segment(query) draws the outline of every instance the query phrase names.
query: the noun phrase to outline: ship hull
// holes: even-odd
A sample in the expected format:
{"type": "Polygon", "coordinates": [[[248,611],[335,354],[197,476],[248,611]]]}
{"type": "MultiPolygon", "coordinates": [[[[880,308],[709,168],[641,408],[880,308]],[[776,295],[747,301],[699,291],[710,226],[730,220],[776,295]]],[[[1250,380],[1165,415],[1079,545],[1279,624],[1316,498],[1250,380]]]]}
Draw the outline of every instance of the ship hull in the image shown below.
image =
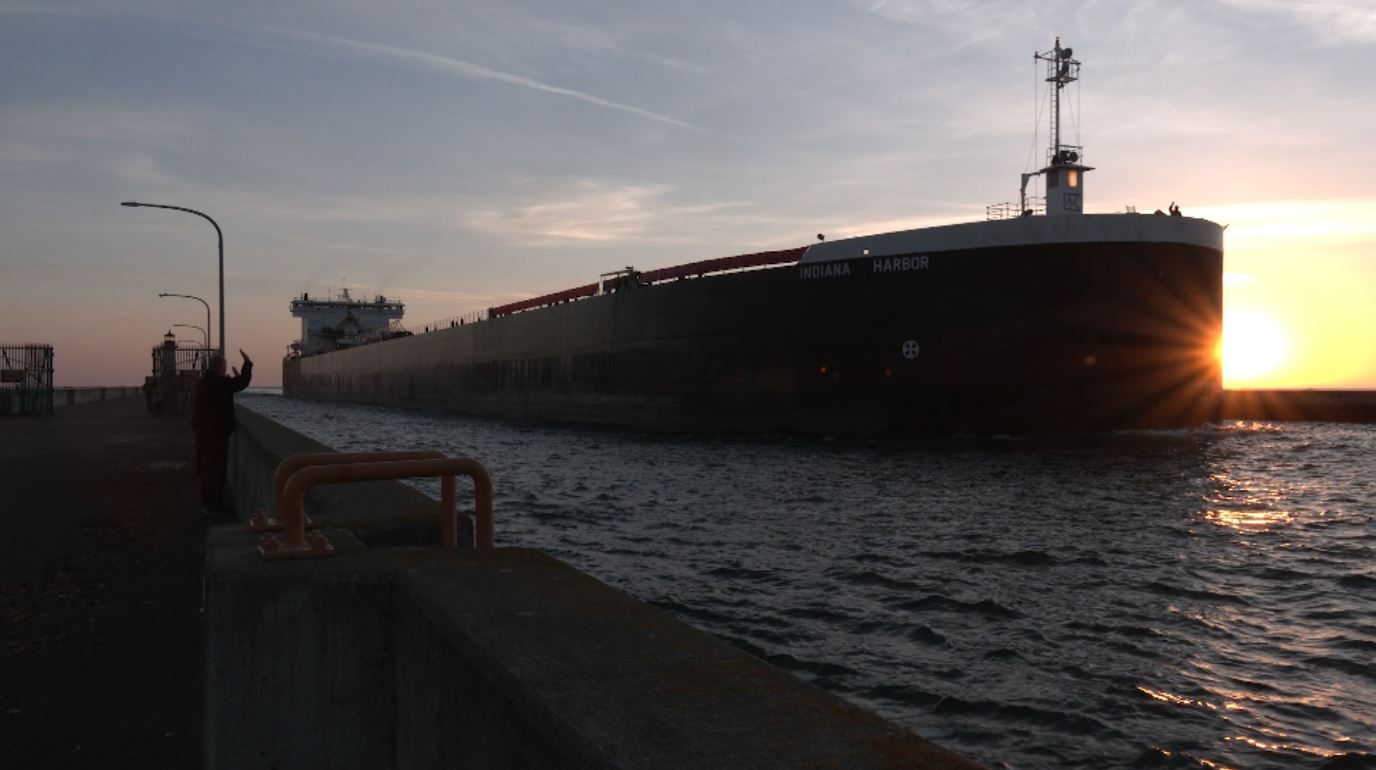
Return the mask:
{"type": "Polygon", "coordinates": [[[630,287],[611,293],[410,337],[284,362],[284,389],[288,396],[443,410],[509,418],[605,424],[668,431],[796,431],[832,434],[1010,433],[1188,427],[1217,419],[1222,383],[1217,353],[1222,317],[1222,239],[1217,248],[1208,243],[1135,240],[1022,243],[898,251],[630,287]]]}

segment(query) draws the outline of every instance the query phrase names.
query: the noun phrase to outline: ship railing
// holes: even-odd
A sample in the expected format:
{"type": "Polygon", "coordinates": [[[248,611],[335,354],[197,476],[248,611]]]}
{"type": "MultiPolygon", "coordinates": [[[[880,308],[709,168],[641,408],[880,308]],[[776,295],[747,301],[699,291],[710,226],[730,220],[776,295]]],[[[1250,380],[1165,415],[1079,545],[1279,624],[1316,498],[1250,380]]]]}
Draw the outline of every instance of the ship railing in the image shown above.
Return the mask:
{"type": "Polygon", "coordinates": [[[993,204],[986,206],[986,220],[1016,219],[1022,216],[1040,215],[1045,213],[1046,206],[1044,197],[1027,197],[1027,210],[1020,210],[1018,204],[1013,202],[1005,202],[993,204]]]}
{"type": "Polygon", "coordinates": [[[410,333],[425,333],[477,323],[488,318],[488,310],[480,310],[427,322],[417,329],[408,330],[402,329],[410,333]]]}
{"type": "Polygon", "coordinates": [[[701,261],[672,267],[646,271],[639,274],[639,280],[643,283],[651,284],[659,282],[689,278],[698,278],[708,275],[768,268],[797,262],[805,251],[806,246],[788,249],[738,255],[701,261]]]}
{"type": "MultiPolygon", "coordinates": [[[[634,279],[635,284],[648,285],[664,281],[696,278],[716,274],[777,266],[797,262],[808,247],[788,249],[737,255],[700,261],[677,266],[645,271],[637,271],[631,268],[602,275],[603,279],[617,275],[610,283],[616,287],[625,286],[628,279],[634,279]]],[[[604,280],[599,282],[491,308],[488,315],[493,318],[523,311],[595,296],[612,286],[604,286],[604,280]]]]}

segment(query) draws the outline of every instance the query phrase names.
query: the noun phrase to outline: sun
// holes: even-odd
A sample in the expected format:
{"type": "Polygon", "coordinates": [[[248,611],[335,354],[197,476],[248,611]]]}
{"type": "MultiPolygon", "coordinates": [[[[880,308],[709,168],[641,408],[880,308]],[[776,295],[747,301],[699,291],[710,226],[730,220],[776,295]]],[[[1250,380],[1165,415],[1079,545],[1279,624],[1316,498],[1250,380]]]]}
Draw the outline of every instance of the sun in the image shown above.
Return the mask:
{"type": "Polygon", "coordinates": [[[1288,340],[1282,327],[1271,317],[1263,313],[1248,310],[1224,311],[1224,331],[1221,349],[1221,358],[1225,380],[1232,386],[1249,384],[1272,373],[1285,361],[1289,351],[1288,340]]]}

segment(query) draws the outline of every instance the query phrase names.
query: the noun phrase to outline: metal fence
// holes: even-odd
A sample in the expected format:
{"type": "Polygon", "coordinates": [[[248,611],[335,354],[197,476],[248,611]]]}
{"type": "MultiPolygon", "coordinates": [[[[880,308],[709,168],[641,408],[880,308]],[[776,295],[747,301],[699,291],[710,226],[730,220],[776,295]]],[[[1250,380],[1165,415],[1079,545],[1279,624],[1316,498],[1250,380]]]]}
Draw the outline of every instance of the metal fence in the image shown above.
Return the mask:
{"type": "Polygon", "coordinates": [[[154,414],[172,413],[181,414],[185,413],[190,404],[195,386],[208,367],[210,355],[216,350],[199,344],[167,343],[154,347],[151,352],[151,375],[144,379],[148,410],[154,414]]]}
{"type": "Polygon", "coordinates": [[[26,344],[22,345],[0,345],[0,415],[51,415],[53,411],[53,349],[52,345],[26,344]]]}
{"type": "Polygon", "coordinates": [[[185,344],[180,342],[171,348],[170,358],[166,352],[168,348],[163,344],[152,349],[152,371],[156,376],[166,369],[177,372],[204,372],[208,367],[208,360],[210,355],[217,351],[213,348],[207,348],[199,344],[185,344]]]}

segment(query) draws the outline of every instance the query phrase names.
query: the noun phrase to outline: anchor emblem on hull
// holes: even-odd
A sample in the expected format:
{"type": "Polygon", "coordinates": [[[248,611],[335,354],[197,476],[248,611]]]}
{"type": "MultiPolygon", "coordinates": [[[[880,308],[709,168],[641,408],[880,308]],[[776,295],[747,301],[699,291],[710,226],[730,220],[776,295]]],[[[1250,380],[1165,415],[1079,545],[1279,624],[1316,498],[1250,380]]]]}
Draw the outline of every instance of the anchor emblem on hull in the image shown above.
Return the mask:
{"type": "Polygon", "coordinates": [[[901,349],[901,353],[905,359],[912,360],[919,355],[920,347],[917,341],[909,339],[904,342],[901,349]]]}

